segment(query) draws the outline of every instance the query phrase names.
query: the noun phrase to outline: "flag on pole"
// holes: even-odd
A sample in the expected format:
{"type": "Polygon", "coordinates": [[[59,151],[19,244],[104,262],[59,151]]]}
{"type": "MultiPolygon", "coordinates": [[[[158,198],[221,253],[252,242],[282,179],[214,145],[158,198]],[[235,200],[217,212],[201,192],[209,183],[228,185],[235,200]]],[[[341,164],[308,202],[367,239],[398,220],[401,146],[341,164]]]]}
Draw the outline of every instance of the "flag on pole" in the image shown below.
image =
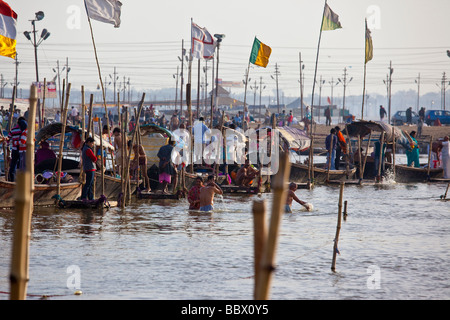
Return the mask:
{"type": "Polygon", "coordinates": [[[191,52],[193,57],[199,59],[211,59],[214,55],[215,50],[216,46],[216,42],[209,32],[208,32],[206,28],[203,28],[192,22],[191,27],[191,38],[192,36],[191,52]]]}
{"type": "Polygon", "coordinates": [[[6,2],[0,0],[0,55],[3,56],[9,57],[14,59],[16,55],[16,29],[17,15],[6,2]]]}
{"type": "Polygon", "coordinates": [[[369,62],[373,57],[373,47],[371,33],[367,26],[367,19],[365,22],[365,63],[369,62]]]}
{"type": "Polygon", "coordinates": [[[333,30],[337,29],[342,28],[341,24],[339,20],[339,16],[332,11],[328,5],[329,4],[325,4],[322,26],[322,31],[333,30]]]}
{"type": "Polygon", "coordinates": [[[121,9],[122,3],[117,0],[85,0],[85,5],[89,18],[95,20],[102,22],[107,23],[113,24],[115,28],[120,27],[121,19],[120,21],[121,9]]]}
{"type": "Polygon", "coordinates": [[[272,50],[271,48],[260,41],[255,37],[250,56],[250,62],[258,66],[264,67],[265,68],[268,64],[270,55],[271,55],[272,50]]]}

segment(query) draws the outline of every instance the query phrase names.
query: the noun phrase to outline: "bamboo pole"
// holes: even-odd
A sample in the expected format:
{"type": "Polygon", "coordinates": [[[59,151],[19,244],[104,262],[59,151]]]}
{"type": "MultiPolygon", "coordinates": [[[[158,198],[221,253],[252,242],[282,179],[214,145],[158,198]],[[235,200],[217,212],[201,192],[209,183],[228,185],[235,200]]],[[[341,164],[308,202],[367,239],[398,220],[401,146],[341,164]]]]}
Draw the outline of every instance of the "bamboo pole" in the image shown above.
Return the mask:
{"type": "MultiPolygon", "coordinates": [[[[133,149],[132,146],[134,142],[135,135],[137,127],[136,125],[135,127],[132,135],[131,142],[131,147],[128,153],[126,161],[126,166],[127,170],[125,176],[125,180],[128,184],[129,182],[129,171],[128,169],[130,165],[130,161],[132,149],[133,149]]],[[[143,93],[142,98],[139,104],[138,109],[138,117],[140,116],[145,98],[145,93],[143,93]]],[[[128,188],[129,196],[129,201],[131,197],[131,191],[129,186],[128,188]]],[[[127,192],[125,192],[124,197],[126,193],[127,192]]]]}
{"type": "Polygon", "coordinates": [[[362,161],[361,144],[361,138],[359,134],[357,135],[358,143],[358,149],[359,167],[359,179],[360,183],[361,183],[363,179],[362,165],[362,161]]]}
{"type": "Polygon", "coordinates": [[[428,156],[428,170],[427,175],[429,181],[430,179],[431,162],[431,158],[432,146],[433,136],[431,136],[430,139],[429,149],[428,156]]]}
{"type": "MultiPolygon", "coordinates": [[[[26,171],[20,170],[17,175],[15,194],[15,215],[11,265],[10,278],[10,300],[26,300],[27,286],[29,278],[29,249],[31,218],[33,210],[34,174],[34,141],[35,129],[34,125],[29,125],[27,131],[26,171]]],[[[33,84],[30,91],[30,105],[28,123],[33,123],[36,117],[37,91],[33,84]]]]}
{"type": "Polygon", "coordinates": [[[395,168],[396,163],[395,159],[396,149],[396,141],[395,132],[395,128],[394,126],[392,131],[393,141],[393,148],[392,146],[393,152],[393,178],[395,182],[396,174],[396,166],[395,168]]]}
{"type": "Polygon", "coordinates": [[[341,181],[340,186],[340,191],[338,209],[338,217],[337,224],[336,233],[334,241],[333,254],[331,270],[335,273],[336,265],[336,261],[337,253],[339,253],[338,248],[338,244],[341,226],[342,214],[342,203],[344,187],[345,183],[341,181]]]}
{"type": "Polygon", "coordinates": [[[103,149],[103,137],[101,121],[100,119],[96,119],[99,121],[97,121],[99,129],[100,135],[99,133],[100,141],[100,146],[101,164],[101,194],[104,195],[105,184],[104,175],[104,163],[105,159],[103,149]]]}
{"type": "Polygon", "coordinates": [[[44,127],[45,125],[45,106],[46,96],[46,92],[47,82],[45,77],[44,79],[44,84],[42,94],[42,106],[41,104],[40,109],[42,120],[41,118],[42,123],[39,123],[39,124],[38,128],[40,129],[44,127]]]}
{"type": "Polygon", "coordinates": [[[255,281],[254,286],[254,298],[257,299],[256,295],[259,290],[259,284],[257,280],[259,279],[261,270],[262,255],[264,251],[264,248],[267,236],[266,213],[266,200],[255,200],[253,203],[254,232],[254,277],[255,281]]]}
{"type": "Polygon", "coordinates": [[[380,148],[379,161],[377,171],[378,169],[377,179],[379,183],[382,179],[381,174],[382,161],[384,160],[383,157],[384,142],[385,132],[383,132],[381,133],[380,144],[380,148]]]}
{"type": "Polygon", "coordinates": [[[369,147],[370,147],[370,144],[372,133],[371,131],[369,134],[369,136],[366,149],[364,160],[362,172],[362,177],[364,177],[365,168],[367,160],[369,147]]]}
{"type": "Polygon", "coordinates": [[[57,181],[57,195],[60,195],[61,173],[62,167],[63,149],[64,143],[65,133],[67,118],[67,111],[71,88],[71,83],[69,83],[67,89],[65,104],[63,113],[61,116],[63,121],[62,122],[62,128],[60,136],[59,156],[58,160],[57,181]]]}
{"type": "Polygon", "coordinates": [[[290,172],[289,154],[283,152],[280,156],[279,171],[274,177],[272,186],[274,190],[272,210],[266,245],[264,247],[264,252],[262,256],[262,260],[260,274],[257,280],[258,282],[258,290],[255,295],[255,300],[267,300],[269,296],[269,291],[272,275],[275,268],[275,254],[278,238],[278,233],[284,206],[286,202],[287,190],[287,183],[290,172]]]}
{"type": "MultiPolygon", "coordinates": [[[[82,146],[84,145],[85,137],[86,139],[85,132],[86,127],[85,118],[86,111],[85,100],[85,92],[83,84],[81,87],[81,96],[82,102],[81,106],[82,122],[81,146],[82,146]]],[[[82,147],[81,147],[80,151],[80,173],[79,177],[81,178],[79,180],[83,185],[85,181],[85,178],[82,161],[82,157],[81,155],[82,151],[82,147]]]]}

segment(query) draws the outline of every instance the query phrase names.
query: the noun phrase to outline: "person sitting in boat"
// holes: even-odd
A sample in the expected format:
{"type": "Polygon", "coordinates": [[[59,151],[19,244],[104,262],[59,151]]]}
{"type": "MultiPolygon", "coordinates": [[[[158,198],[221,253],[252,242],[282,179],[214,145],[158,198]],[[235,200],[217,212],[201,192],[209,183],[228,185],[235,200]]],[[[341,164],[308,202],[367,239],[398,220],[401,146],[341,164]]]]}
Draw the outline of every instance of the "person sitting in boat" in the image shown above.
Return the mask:
{"type": "Polygon", "coordinates": [[[288,213],[292,213],[291,205],[292,205],[293,200],[294,200],[303,206],[308,210],[310,210],[310,206],[305,202],[299,199],[298,198],[295,193],[298,187],[296,183],[292,182],[289,185],[285,207],[285,212],[288,213]]]}
{"type": "Polygon", "coordinates": [[[412,166],[413,161],[414,163],[414,167],[419,168],[420,168],[419,157],[419,148],[418,143],[415,137],[416,133],[415,131],[411,131],[409,135],[411,136],[412,142],[410,145],[410,149],[407,149],[406,152],[407,160],[407,164],[408,166],[412,166]]]}
{"type": "Polygon", "coordinates": [[[88,137],[85,142],[82,148],[82,155],[83,169],[85,173],[85,179],[86,181],[82,189],[82,193],[80,199],[81,200],[93,200],[93,195],[94,177],[96,169],[96,164],[97,158],[94,153],[95,140],[91,137],[88,137]]]}
{"type": "Polygon", "coordinates": [[[200,206],[199,210],[201,211],[210,212],[208,211],[213,211],[214,207],[213,208],[214,202],[213,202],[215,194],[221,194],[222,196],[223,192],[222,189],[215,183],[214,178],[215,180],[214,175],[209,175],[205,186],[200,189],[200,206]]]}
{"type": "Polygon", "coordinates": [[[35,156],[35,165],[37,165],[43,161],[45,160],[52,159],[56,159],[56,155],[54,151],[50,149],[50,146],[48,142],[46,141],[41,141],[40,144],[40,148],[36,151],[35,156]]]}
{"type": "Polygon", "coordinates": [[[251,186],[252,183],[254,178],[258,175],[259,171],[250,165],[248,159],[247,159],[244,165],[237,171],[236,175],[235,184],[239,186],[251,186]]]}
{"type": "Polygon", "coordinates": [[[189,210],[199,210],[200,208],[200,189],[204,187],[203,182],[203,178],[198,176],[195,180],[195,185],[191,187],[188,194],[189,210]]]}
{"type": "Polygon", "coordinates": [[[145,152],[145,151],[142,145],[134,144],[133,146],[134,158],[132,162],[131,163],[131,168],[133,171],[133,175],[138,181],[137,171],[139,167],[141,172],[141,173],[144,179],[145,185],[147,188],[142,192],[151,192],[151,190],[149,180],[147,173],[147,158],[145,152]]]}

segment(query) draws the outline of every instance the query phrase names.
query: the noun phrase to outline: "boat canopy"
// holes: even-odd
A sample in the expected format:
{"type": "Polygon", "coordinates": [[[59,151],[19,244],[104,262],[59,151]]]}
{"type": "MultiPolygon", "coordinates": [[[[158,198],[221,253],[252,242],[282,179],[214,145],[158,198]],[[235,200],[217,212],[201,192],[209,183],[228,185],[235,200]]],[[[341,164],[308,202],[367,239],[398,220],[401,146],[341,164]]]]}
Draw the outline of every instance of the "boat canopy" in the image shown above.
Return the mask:
{"type": "Polygon", "coordinates": [[[392,143],[395,137],[397,143],[403,146],[410,144],[411,139],[408,133],[403,130],[399,128],[383,122],[379,121],[368,121],[360,120],[347,125],[346,128],[350,137],[354,137],[358,136],[363,137],[367,135],[373,131],[383,133],[381,132],[385,132],[385,141],[388,143],[392,143]]]}
{"type": "MultiPolygon", "coordinates": [[[[62,123],[56,122],[57,123],[52,123],[42,128],[37,132],[36,137],[36,145],[43,141],[48,139],[61,133],[62,129],[62,123]]],[[[76,126],[66,125],[65,130],[66,133],[78,134],[81,135],[82,128],[76,126]]],[[[107,141],[103,140],[103,148],[107,148],[113,151],[114,147],[107,141]]],[[[95,144],[96,146],[100,146],[100,137],[95,134],[94,136],[95,144]]]]}
{"type": "Polygon", "coordinates": [[[290,149],[301,152],[307,150],[311,145],[311,139],[307,134],[305,130],[302,130],[294,127],[285,126],[275,128],[278,129],[282,138],[284,139],[290,149]]]}

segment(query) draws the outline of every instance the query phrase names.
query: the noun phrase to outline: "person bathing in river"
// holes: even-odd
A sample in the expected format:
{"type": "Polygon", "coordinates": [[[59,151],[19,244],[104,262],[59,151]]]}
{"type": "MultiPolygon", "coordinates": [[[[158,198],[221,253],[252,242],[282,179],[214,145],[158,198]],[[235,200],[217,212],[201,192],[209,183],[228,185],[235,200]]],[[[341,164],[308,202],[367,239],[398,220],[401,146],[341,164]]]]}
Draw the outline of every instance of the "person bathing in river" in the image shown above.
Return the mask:
{"type": "Polygon", "coordinates": [[[213,210],[213,204],[214,196],[216,193],[222,195],[223,193],[222,189],[215,183],[213,174],[212,176],[211,174],[208,178],[206,183],[204,187],[200,189],[200,206],[199,210],[202,211],[208,212],[213,210]]]}
{"type": "Polygon", "coordinates": [[[195,185],[191,187],[188,194],[189,210],[199,210],[200,208],[200,190],[204,187],[203,182],[203,178],[199,176],[195,180],[195,185]]]}
{"type": "Polygon", "coordinates": [[[297,189],[298,188],[296,183],[292,182],[291,182],[289,186],[286,203],[285,206],[285,212],[288,213],[292,213],[291,205],[292,205],[293,200],[294,200],[303,206],[308,210],[310,210],[310,206],[305,202],[299,199],[298,198],[295,193],[295,192],[297,189]]]}

